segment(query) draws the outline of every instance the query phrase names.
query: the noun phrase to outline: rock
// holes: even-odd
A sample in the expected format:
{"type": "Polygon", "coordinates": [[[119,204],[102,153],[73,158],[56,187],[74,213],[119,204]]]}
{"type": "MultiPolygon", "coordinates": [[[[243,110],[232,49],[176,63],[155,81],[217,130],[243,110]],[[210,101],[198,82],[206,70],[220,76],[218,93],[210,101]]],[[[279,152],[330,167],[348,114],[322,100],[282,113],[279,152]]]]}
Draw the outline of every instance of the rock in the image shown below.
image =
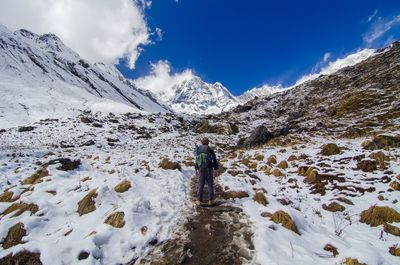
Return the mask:
{"type": "Polygon", "coordinates": [[[389,248],[389,253],[394,256],[400,256],[400,247],[397,247],[397,244],[392,246],[389,248]]]}
{"type": "Polygon", "coordinates": [[[26,211],[30,211],[32,213],[30,214],[35,214],[39,209],[39,208],[36,204],[32,203],[29,204],[22,202],[18,203],[14,203],[3,211],[2,214],[2,215],[6,215],[10,213],[15,212],[13,216],[12,217],[20,216],[20,215],[26,211]]]}
{"type": "Polygon", "coordinates": [[[373,205],[375,206],[372,206],[368,209],[361,212],[360,218],[360,222],[368,224],[373,227],[375,227],[383,224],[389,222],[389,223],[394,222],[400,222],[400,213],[399,213],[395,210],[389,207],[385,207],[377,206],[373,205]]]}
{"type": "Polygon", "coordinates": [[[238,131],[238,127],[235,125],[231,123],[229,124],[224,124],[220,123],[214,124],[211,125],[208,120],[204,120],[203,122],[196,130],[197,133],[211,133],[225,135],[229,135],[236,134],[238,131]]]}
{"type": "Polygon", "coordinates": [[[78,260],[83,260],[88,258],[90,254],[89,253],[85,251],[81,251],[78,256],[78,260]]]}
{"type": "Polygon", "coordinates": [[[328,156],[340,154],[341,150],[335,143],[329,143],[327,144],[322,146],[322,148],[320,154],[324,156],[328,156]]]}
{"type": "Polygon", "coordinates": [[[179,169],[177,170],[181,171],[181,165],[179,163],[170,161],[168,158],[165,158],[161,160],[158,166],[163,169],[168,170],[174,170],[179,169]]]}
{"type": "Polygon", "coordinates": [[[265,196],[263,191],[257,191],[253,197],[253,200],[265,206],[268,204],[267,198],[265,196]]]}
{"type": "Polygon", "coordinates": [[[90,146],[95,145],[95,142],[93,140],[89,140],[84,143],[79,146],[81,147],[86,146],[90,146]]]}
{"type": "Polygon", "coordinates": [[[253,158],[258,161],[263,161],[264,159],[264,155],[260,154],[258,154],[253,158]]]}
{"type": "Polygon", "coordinates": [[[335,258],[339,253],[337,250],[337,248],[330,244],[326,244],[323,249],[326,251],[330,252],[332,253],[335,258]]]}
{"type": "Polygon", "coordinates": [[[97,189],[94,189],[88,193],[82,200],[78,202],[78,208],[77,212],[78,212],[80,216],[84,215],[96,210],[96,208],[94,198],[98,197],[97,196],[97,192],[96,194],[97,189]]]}
{"type": "Polygon", "coordinates": [[[388,223],[384,223],[384,231],[387,233],[389,233],[393,235],[398,236],[400,237],[400,228],[397,227],[389,224],[388,223]]]}
{"type": "Polygon", "coordinates": [[[24,180],[23,183],[25,185],[32,185],[43,182],[42,181],[42,177],[43,178],[50,175],[48,171],[47,168],[41,168],[29,177],[24,180]]]}
{"type": "Polygon", "coordinates": [[[131,182],[127,180],[123,180],[123,181],[117,184],[114,188],[114,189],[116,192],[121,193],[125,192],[131,188],[131,182]]]}
{"type": "Polygon", "coordinates": [[[345,210],[345,207],[340,204],[336,202],[333,202],[328,205],[324,204],[322,206],[323,209],[331,212],[336,212],[340,211],[340,212],[345,210]]]}
{"type": "Polygon", "coordinates": [[[252,258],[251,254],[249,250],[243,247],[242,246],[239,250],[238,254],[239,256],[244,258],[248,260],[251,260],[252,258]]]}
{"type": "Polygon", "coordinates": [[[121,212],[116,212],[110,215],[106,218],[105,223],[117,228],[121,228],[125,225],[124,216],[125,216],[124,212],[120,211],[121,212]]]}
{"type": "Polygon", "coordinates": [[[385,149],[386,150],[392,148],[399,148],[400,146],[400,136],[399,136],[379,135],[374,137],[372,141],[366,143],[363,147],[364,149],[369,150],[385,149]]]}
{"type": "Polygon", "coordinates": [[[268,212],[263,212],[262,211],[261,216],[265,218],[269,218],[272,217],[272,214],[268,212]]]}
{"type": "Polygon", "coordinates": [[[361,263],[356,259],[351,258],[347,257],[345,260],[344,265],[368,265],[364,263],[361,263]]]}
{"type": "Polygon", "coordinates": [[[7,249],[14,246],[22,243],[22,239],[25,235],[26,237],[26,231],[24,228],[24,224],[20,222],[11,227],[8,232],[7,235],[4,240],[3,243],[2,247],[5,249],[7,249]]]}
{"type": "Polygon", "coordinates": [[[224,200],[225,199],[239,199],[249,197],[249,194],[245,191],[236,191],[230,190],[232,191],[227,191],[223,193],[224,200]]]}
{"type": "Polygon", "coordinates": [[[282,169],[287,169],[289,166],[287,162],[283,160],[284,161],[282,161],[276,166],[282,169]]]}
{"type": "Polygon", "coordinates": [[[104,126],[102,124],[98,123],[93,123],[92,126],[96,128],[101,128],[104,126]]]}
{"type": "Polygon", "coordinates": [[[400,183],[396,181],[394,181],[390,183],[390,186],[393,190],[400,191],[400,183]]]}
{"type": "Polygon", "coordinates": [[[14,252],[0,259],[0,264],[9,265],[42,265],[41,261],[40,260],[40,253],[36,253],[30,252],[26,250],[22,250],[24,251],[19,252],[14,255],[13,256],[14,252]]]}
{"type": "Polygon", "coordinates": [[[274,169],[272,173],[274,177],[279,177],[283,176],[283,173],[277,168],[275,169],[274,169]]]}
{"type": "Polygon", "coordinates": [[[95,122],[94,121],[93,118],[86,116],[81,116],[80,120],[81,122],[86,124],[91,123],[95,122]]]}
{"type": "Polygon", "coordinates": [[[37,127],[29,126],[22,126],[18,128],[18,132],[25,132],[32,131],[37,127]]]}
{"type": "Polygon", "coordinates": [[[358,170],[362,170],[364,172],[372,172],[376,170],[377,170],[377,162],[375,160],[371,160],[366,159],[359,161],[357,164],[357,168],[358,170]]]}
{"type": "Polygon", "coordinates": [[[266,143],[273,138],[273,134],[269,132],[266,128],[266,127],[261,125],[254,129],[250,136],[245,139],[243,143],[243,147],[247,148],[260,146],[266,143]]]}
{"type": "Polygon", "coordinates": [[[300,235],[296,225],[290,216],[290,215],[285,212],[281,210],[278,211],[271,215],[271,221],[276,222],[274,223],[280,224],[287,229],[288,229],[300,235]]]}
{"type": "Polygon", "coordinates": [[[69,159],[71,158],[57,158],[59,159],[54,159],[45,164],[46,166],[60,163],[62,165],[56,168],[57,169],[63,171],[68,171],[77,169],[81,165],[81,161],[80,159],[74,160],[69,159]]]}
{"type": "Polygon", "coordinates": [[[272,156],[269,156],[267,160],[267,164],[271,166],[272,165],[277,163],[277,160],[275,155],[270,155],[272,156]]]}

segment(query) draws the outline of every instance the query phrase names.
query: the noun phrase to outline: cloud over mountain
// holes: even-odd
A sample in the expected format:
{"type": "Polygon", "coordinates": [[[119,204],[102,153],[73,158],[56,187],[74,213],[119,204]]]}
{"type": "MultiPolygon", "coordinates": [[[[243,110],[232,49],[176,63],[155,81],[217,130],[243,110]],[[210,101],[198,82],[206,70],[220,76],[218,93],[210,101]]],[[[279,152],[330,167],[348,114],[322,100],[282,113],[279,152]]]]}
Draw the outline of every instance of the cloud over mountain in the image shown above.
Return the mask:
{"type": "Polygon", "coordinates": [[[144,9],[149,7],[152,2],[141,0],[134,1],[130,0],[88,0],[84,1],[78,0],[60,0],[56,1],[50,0],[2,0],[0,4],[0,23],[5,25],[12,30],[24,28],[41,34],[51,32],[59,36],[67,46],[78,52],[82,57],[92,62],[116,63],[120,58],[125,57],[129,63],[129,67],[133,69],[141,50],[140,46],[150,43],[150,33],[145,18],[144,9]]]}

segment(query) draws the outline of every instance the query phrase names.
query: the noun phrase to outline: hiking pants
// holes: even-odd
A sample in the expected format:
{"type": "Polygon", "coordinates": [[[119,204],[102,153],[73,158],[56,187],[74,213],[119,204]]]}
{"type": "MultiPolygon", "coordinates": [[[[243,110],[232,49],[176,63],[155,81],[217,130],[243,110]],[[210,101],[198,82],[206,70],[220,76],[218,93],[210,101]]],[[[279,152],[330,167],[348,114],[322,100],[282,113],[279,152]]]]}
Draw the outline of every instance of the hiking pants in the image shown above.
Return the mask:
{"type": "Polygon", "coordinates": [[[203,169],[199,170],[199,181],[197,195],[198,200],[202,201],[203,197],[203,192],[205,184],[206,180],[207,181],[208,189],[208,199],[213,201],[214,197],[213,177],[213,168],[206,168],[208,169],[203,169]]]}

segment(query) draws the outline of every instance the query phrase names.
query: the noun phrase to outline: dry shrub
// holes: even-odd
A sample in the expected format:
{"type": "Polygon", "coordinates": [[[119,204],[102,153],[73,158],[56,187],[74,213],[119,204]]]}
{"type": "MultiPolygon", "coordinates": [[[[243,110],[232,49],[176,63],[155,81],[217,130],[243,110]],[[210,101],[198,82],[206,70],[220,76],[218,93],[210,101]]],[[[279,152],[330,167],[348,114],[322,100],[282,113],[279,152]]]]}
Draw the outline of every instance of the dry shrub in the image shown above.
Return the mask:
{"type": "Polygon", "coordinates": [[[24,228],[24,224],[20,222],[16,224],[10,228],[5,239],[4,240],[2,247],[5,249],[7,249],[14,246],[22,243],[22,239],[25,235],[26,237],[26,231],[24,228]]]}
{"type": "Polygon", "coordinates": [[[41,168],[29,177],[24,180],[23,183],[23,184],[28,185],[28,184],[31,185],[36,184],[42,182],[42,178],[43,178],[49,175],[49,173],[47,169],[45,168],[41,168]]]}
{"type": "Polygon", "coordinates": [[[389,222],[389,223],[394,222],[400,222],[400,213],[399,213],[395,210],[389,207],[382,207],[374,205],[375,206],[372,206],[368,209],[361,212],[361,215],[360,222],[368,224],[373,227],[375,227],[383,224],[389,222]]]}
{"type": "Polygon", "coordinates": [[[253,197],[253,200],[265,206],[268,204],[267,198],[266,197],[263,191],[257,191],[253,197]]]}
{"type": "Polygon", "coordinates": [[[336,202],[333,202],[328,205],[324,204],[323,203],[322,208],[325,210],[332,212],[344,211],[345,209],[345,207],[340,204],[336,202]]]}
{"type": "Polygon", "coordinates": [[[364,263],[361,263],[356,259],[351,258],[347,257],[344,262],[345,265],[368,265],[364,263]]]}
{"type": "Polygon", "coordinates": [[[285,212],[281,210],[280,210],[271,215],[271,220],[274,222],[278,224],[280,224],[287,229],[288,229],[300,235],[300,234],[296,225],[290,216],[290,215],[285,212]]]}
{"type": "Polygon", "coordinates": [[[117,184],[114,188],[114,189],[116,192],[121,193],[125,192],[131,188],[131,182],[127,180],[123,180],[123,181],[117,184]]]}
{"type": "Polygon", "coordinates": [[[276,166],[282,169],[287,169],[289,167],[288,163],[284,160],[282,161],[276,166]]]}
{"type": "Polygon", "coordinates": [[[400,228],[397,227],[389,224],[387,223],[385,223],[384,226],[384,231],[388,233],[396,236],[400,236],[400,228]]]}
{"type": "Polygon", "coordinates": [[[97,192],[97,188],[89,192],[82,200],[78,202],[78,210],[77,210],[80,216],[91,212],[96,210],[94,198],[98,197],[97,196],[96,190],[97,192]]]}
{"type": "Polygon", "coordinates": [[[18,199],[18,195],[17,197],[13,199],[13,192],[9,191],[5,191],[4,193],[0,195],[0,202],[13,202],[18,199]]]}
{"type": "Polygon", "coordinates": [[[161,160],[158,166],[163,169],[168,170],[174,170],[179,169],[177,170],[181,171],[181,165],[179,163],[170,161],[168,158],[165,158],[161,160]]]}
{"type": "Polygon", "coordinates": [[[26,211],[30,211],[32,213],[30,214],[35,214],[39,209],[39,207],[35,204],[33,203],[29,204],[22,202],[18,203],[14,203],[5,210],[2,214],[2,215],[6,215],[10,213],[15,212],[13,216],[12,217],[20,216],[20,215],[26,211]]]}
{"type": "Polygon", "coordinates": [[[324,156],[329,156],[333,155],[340,154],[341,150],[336,144],[332,143],[328,143],[328,144],[322,146],[322,148],[320,154],[324,156]]]}
{"type": "Polygon", "coordinates": [[[335,258],[339,253],[337,250],[337,248],[330,244],[326,244],[323,249],[326,251],[330,252],[332,253],[335,258]]]}
{"type": "Polygon", "coordinates": [[[392,246],[389,248],[389,253],[394,256],[400,256],[400,248],[397,247],[397,244],[392,246]]]}
{"type": "Polygon", "coordinates": [[[122,212],[116,212],[110,215],[106,218],[105,223],[117,228],[121,228],[125,225],[124,216],[125,216],[124,212],[120,211],[122,212]]]}
{"type": "Polygon", "coordinates": [[[14,252],[0,259],[0,264],[9,265],[42,265],[41,261],[40,260],[40,253],[36,253],[30,252],[26,250],[22,250],[24,251],[19,252],[14,255],[13,256],[14,252]]]}
{"type": "Polygon", "coordinates": [[[245,191],[225,191],[223,195],[224,199],[234,199],[238,198],[239,199],[249,197],[249,194],[245,191]]]}

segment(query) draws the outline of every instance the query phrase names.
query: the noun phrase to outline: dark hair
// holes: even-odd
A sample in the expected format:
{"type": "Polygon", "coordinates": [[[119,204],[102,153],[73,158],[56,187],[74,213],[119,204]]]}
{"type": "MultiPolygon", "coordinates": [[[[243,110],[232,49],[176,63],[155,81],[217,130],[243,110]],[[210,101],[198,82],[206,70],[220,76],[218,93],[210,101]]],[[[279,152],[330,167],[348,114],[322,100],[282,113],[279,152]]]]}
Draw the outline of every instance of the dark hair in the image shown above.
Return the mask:
{"type": "Polygon", "coordinates": [[[209,143],[209,139],[206,137],[204,137],[201,141],[202,144],[204,145],[208,145],[209,143]]]}

